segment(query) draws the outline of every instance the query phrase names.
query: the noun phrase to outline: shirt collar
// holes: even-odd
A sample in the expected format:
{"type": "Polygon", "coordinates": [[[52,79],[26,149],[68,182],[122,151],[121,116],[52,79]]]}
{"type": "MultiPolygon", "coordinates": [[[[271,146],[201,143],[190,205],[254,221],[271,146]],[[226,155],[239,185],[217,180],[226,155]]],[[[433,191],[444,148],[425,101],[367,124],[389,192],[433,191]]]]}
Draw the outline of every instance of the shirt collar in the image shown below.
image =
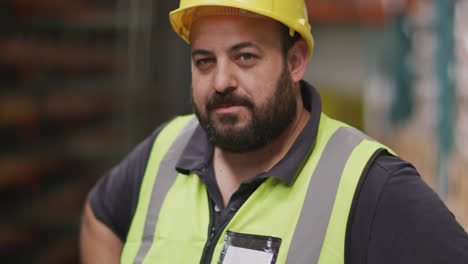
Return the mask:
{"type": "MultiPolygon", "coordinates": [[[[255,176],[261,178],[274,177],[279,179],[291,186],[303,165],[314,148],[317,136],[321,113],[322,110],[320,96],[314,87],[304,81],[300,81],[303,102],[306,109],[311,112],[310,118],[290,149],[280,161],[268,171],[255,176]]],[[[191,172],[204,170],[212,165],[213,146],[208,141],[205,131],[198,125],[191,138],[184,150],[176,165],[176,169],[181,173],[186,174],[190,174],[191,172]]]]}

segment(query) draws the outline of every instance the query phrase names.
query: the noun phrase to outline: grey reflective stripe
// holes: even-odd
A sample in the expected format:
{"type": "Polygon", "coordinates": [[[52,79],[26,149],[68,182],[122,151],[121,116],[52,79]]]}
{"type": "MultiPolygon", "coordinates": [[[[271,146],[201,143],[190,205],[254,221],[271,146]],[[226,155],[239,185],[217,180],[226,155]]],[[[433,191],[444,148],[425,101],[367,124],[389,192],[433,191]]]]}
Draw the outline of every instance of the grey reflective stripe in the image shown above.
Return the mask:
{"type": "Polygon", "coordinates": [[[310,263],[318,263],[321,251],[328,225],[334,204],[338,188],[345,165],[353,150],[363,139],[362,133],[355,129],[347,127],[340,127],[332,136],[326,145],[311,179],[299,219],[298,220],[289,250],[287,259],[287,263],[295,264],[310,263]]]}
{"type": "Polygon", "coordinates": [[[155,230],[160,209],[167,193],[177,177],[178,173],[175,169],[175,165],[198,124],[197,118],[192,118],[177,137],[162,160],[155,180],[153,189],[151,194],[151,198],[146,218],[145,223],[142,241],[134,262],[135,263],[142,263],[153,243],[155,230]]]}

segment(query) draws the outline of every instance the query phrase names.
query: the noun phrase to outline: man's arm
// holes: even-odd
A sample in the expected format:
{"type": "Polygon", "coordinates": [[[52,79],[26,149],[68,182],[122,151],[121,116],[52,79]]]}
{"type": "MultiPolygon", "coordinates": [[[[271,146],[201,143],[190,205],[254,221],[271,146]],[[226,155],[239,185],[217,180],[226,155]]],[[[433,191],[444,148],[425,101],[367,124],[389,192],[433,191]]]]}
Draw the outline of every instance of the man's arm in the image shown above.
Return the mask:
{"type": "Polygon", "coordinates": [[[157,129],[147,138],[142,142],[123,160],[104,175],[96,184],[90,192],[84,208],[81,225],[80,244],[81,255],[83,264],[96,263],[119,263],[122,249],[136,208],[139,192],[149,156],[155,139],[165,124],[157,129]]]}
{"type": "Polygon", "coordinates": [[[88,200],[85,205],[82,220],[80,238],[80,247],[82,263],[84,264],[99,263],[120,263],[120,257],[123,245],[122,241],[104,224],[95,217],[91,209],[88,200]]]}
{"type": "Polygon", "coordinates": [[[455,264],[468,263],[468,236],[452,214],[439,197],[423,180],[415,168],[407,162],[399,158],[387,155],[383,155],[376,159],[363,183],[355,208],[348,251],[349,255],[349,263],[407,264],[426,263],[455,264]]]}

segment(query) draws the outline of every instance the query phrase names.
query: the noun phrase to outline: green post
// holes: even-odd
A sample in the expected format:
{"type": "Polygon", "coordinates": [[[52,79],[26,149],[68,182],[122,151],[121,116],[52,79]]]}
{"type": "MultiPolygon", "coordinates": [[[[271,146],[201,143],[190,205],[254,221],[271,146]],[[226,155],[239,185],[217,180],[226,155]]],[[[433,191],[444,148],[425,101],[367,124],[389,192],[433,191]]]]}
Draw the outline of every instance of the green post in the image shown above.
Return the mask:
{"type": "Polygon", "coordinates": [[[453,79],[451,75],[451,71],[454,65],[454,12],[455,0],[433,0],[436,15],[434,28],[437,39],[437,52],[435,57],[436,73],[439,84],[439,114],[438,118],[439,152],[439,192],[442,197],[446,198],[449,192],[450,185],[447,162],[452,149],[453,139],[453,115],[455,100],[455,89],[453,79]]]}
{"type": "Polygon", "coordinates": [[[407,27],[407,17],[403,14],[399,14],[393,18],[391,29],[394,37],[394,42],[393,51],[389,58],[392,66],[391,71],[393,73],[395,86],[394,97],[391,108],[391,120],[393,124],[398,124],[410,119],[412,112],[413,99],[411,85],[412,87],[412,80],[411,71],[407,62],[410,55],[412,43],[406,29],[407,27]]]}

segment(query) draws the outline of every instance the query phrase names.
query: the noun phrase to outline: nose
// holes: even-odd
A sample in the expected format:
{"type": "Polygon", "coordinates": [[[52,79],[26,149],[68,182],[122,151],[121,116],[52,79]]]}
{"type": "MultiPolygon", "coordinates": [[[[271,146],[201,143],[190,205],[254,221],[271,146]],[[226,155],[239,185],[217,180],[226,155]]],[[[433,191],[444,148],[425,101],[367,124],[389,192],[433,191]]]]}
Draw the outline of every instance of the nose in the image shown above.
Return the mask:
{"type": "Polygon", "coordinates": [[[222,93],[222,94],[230,92],[236,89],[237,87],[237,81],[235,75],[235,71],[234,67],[231,63],[224,61],[218,61],[217,66],[214,72],[214,77],[213,84],[214,90],[218,93],[222,93]]]}

